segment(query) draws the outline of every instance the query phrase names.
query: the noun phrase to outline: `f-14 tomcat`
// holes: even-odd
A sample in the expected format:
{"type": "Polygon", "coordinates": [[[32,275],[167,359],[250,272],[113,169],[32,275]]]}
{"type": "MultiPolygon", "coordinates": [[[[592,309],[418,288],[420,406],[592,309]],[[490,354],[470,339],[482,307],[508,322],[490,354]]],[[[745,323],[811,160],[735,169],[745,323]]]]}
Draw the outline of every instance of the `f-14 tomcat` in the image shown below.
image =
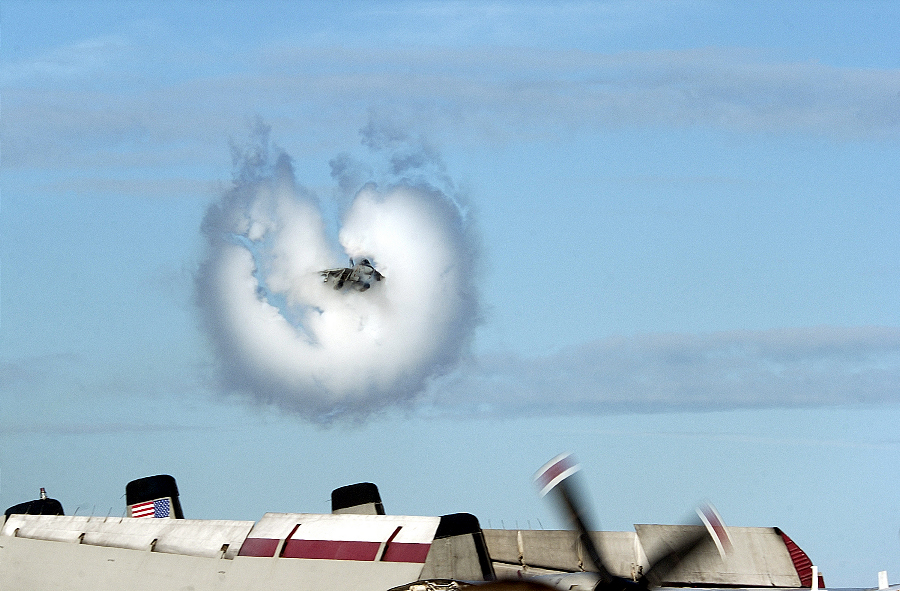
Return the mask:
{"type": "Polygon", "coordinates": [[[569,591],[643,591],[657,586],[799,588],[822,582],[812,576],[809,558],[777,528],[729,528],[733,551],[723,560],[711,545],[700,543],[708,528],[697,526],[636,526],[636,532],[589,532],[582,521],[575,531],[482,530],[476,517],[463,513],[435,517],[386,515],[376,486],[368,482],[346,486],[332,491],[332,514],[267,513],[258,521],[202,520],[184,519],[175,479],[163,474],[133,481],[126,486],[126,517],[66,516],[60,503],[42,493],[40,499],[10,507],[0,522],[0,589],[39,591],[157,591],[171,589],[199,591],[274,591],[285,589],[308,591],[422,591],[447,590],[498,579],[525,578],[569,591]],[[606,550],[600,562],[595,542],[606,550]]]}
{"type": "Polygon", "coordinates": [[[367,290],[376,282],[382,281],[384,277],[381,273],[377,271],[369,260],[364,258],[359,263],[354,264],[353,259],[350,259],[350,267],[329,269],[320,272],[326,283],[332,281],[335,290],[342,290],[346,285],[361,292],[367,290]]]}

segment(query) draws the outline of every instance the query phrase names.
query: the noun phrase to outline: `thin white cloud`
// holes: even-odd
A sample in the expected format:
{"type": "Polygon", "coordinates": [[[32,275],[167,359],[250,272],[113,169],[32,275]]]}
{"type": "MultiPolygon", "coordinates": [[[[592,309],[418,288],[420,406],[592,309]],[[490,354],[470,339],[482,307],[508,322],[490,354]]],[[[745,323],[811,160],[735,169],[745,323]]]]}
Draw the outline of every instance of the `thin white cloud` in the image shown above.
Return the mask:
{"type": "Polygon", "coordinates": [[[16,437],[24,435],[68,435],[77,436],[101,434],[146,433],[215,430],[210,426],[197,426],[170,424],[146,424],[123,422],[105,422],[105,418],[99,421],[94,423],[78,422],[42,423],[38,422],[8,426],[0,425],[0,437],[16,437]]]}
{"type": "Polygon", "coordinates": [[[83,358],[76,354],[51,353],[27,357],[11,358],[0,360],[0,392],[12,392],[19,388],[26,390],[47,382],[50,376],[57,372],[64,371],[66,367],[82,362],[83,358]]]}
{"type": "Polygon", "coordinates": [[[699,335],[677,334],[650,334],[607,339],[565,348],[556,354],[530,359],[513,354],[489,354],[472,359],[458,371],[433,387],[427,413],[510,415],[549,413],[613,414],[635,412],[655,412],[815,406],[861,403],[900,402],[900,327],[815,327],[761,331],[735,331],[699,335]]]}
{"type": "Polygon", "coordinates": [[[800,133],[839,138],[876,138],[900,134],[900,71],[842,68],[813,63],[776,62],[748,50],[714,48],[673,51],[648,51],[608,54],[573,50],[561,51],[515,48],[431,49],[312,49],[300,47],[280,47],[266,51],[259,60],[288,76],[275,80],[271,90],[311,95],[318,92],[345,101],[354,96],[366,98],[376,104],[393,104],[401,109],[425,109],[429,119],[446,125],[463,120],[472,129],[482,129],[512,137],[552,134],[564,130],[591,128],[598,130],[627,126],[706,127],[735,131],[800,133]],[[317,75],[328,62],[327,75],[317,75]]]}
{"type": "Polygon", "coordinates": [[[74,81],[89,79],[100,74],[108,74],[112,65],[129,47],[128,39],[117,35],[111,35],[87,39],[75,43],[56,47],[35,56],[6,62],[0,70],[0,83],[5,87],[32,87],[47,84],[65,83],[70,84],[74,81]]]}
{"type": "Polygon", "coordinates": [[[134,153],[151,161],[168,158],[170,163],[208,160],[214,138],[227,137],[255,111],[278,123],[279,130],[317,133],[359,125],[368,109],[388,109],[396,120],[423,129],[431,136],[494,142],[563,135],[579,129],[602,130],[636,126],[719,129],[733,132],[802,134],[837,139],[896,139],[900,134],[900,69],[837,68],[823,64],[775,61],[759,53],[727,48],[616,53],[484,47],[463,49],[428,47],[402,49],[329,47],[315,48],[281,45],[234,57],[241,66],[229,73],[156,78],[141,72],[133,57],[92,74],[92,83],[73,88],[59,80],[5,89],[3,128],[6,166],[79,166],[120,161],[123,154],[134,153]],[[123,90],[120,78],[124,69],[131,69],[129,85],[123,90]]]}

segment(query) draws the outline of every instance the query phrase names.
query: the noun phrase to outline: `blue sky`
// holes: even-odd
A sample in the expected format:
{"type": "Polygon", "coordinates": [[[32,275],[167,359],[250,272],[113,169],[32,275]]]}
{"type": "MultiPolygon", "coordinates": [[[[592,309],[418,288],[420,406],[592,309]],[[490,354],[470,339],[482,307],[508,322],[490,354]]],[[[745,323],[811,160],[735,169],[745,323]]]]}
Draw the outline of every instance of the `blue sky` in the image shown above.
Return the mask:
{"type": "MultiPolygon", "coordinates": [[[[186,513],[193,517],[255,519],[268,510],[325,512],[332,487],[374,480],[391,512],[437,514],[468,510],[493,527],[559,527],[559,521],[531,489],[531,473],[559,451],[574,450],[584,464],[604,528],[679,521],[698,500],[710,499],[734,526],[780,526],[812,556],[831,586],[874,586],[878,569],[900,577],[900,524],[893,487],[898,478],[900,399],[900,54],[897,5],[887,2],[510,2],[264,3],[8,2],[2,6],[2,198],[0,210],[0,505],[26,501],[43,485],[72,511],[119,514],[125,481],[152,473],[171,472],[179,481],[186,513]],[[328,403],[235,378],[197,291],[196,274],[211,257],[203,219],[234,190],[232,147],[252,146],[259,121],[270,129],[266,146],[290,156],[294,178],[336,234],[352,199],[339,180],[372,181],[384,191],[415,176],[457,207],[467,246],[466,275],[478,299],[432,333],[436,351],[400,387],[368,388],[351,417],[322,424],[328,403]]],[[[348,356],[347,367],[379,372],[363,355],[348,356]]]]}

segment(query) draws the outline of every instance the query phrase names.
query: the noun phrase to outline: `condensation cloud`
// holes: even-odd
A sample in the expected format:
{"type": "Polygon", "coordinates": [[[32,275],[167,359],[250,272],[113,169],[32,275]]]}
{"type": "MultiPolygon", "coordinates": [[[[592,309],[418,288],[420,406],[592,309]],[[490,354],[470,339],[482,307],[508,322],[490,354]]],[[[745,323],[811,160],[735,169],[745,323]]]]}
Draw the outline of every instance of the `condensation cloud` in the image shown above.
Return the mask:
{"type": "Polygon", "coordinates": [[[324,203],[298,183],[290,157],[270,145],[267,128],[259,127],[252,147],[235,153],[235,183],[207,210],[202,229],[208,244],[207,256],[196,275],[196,293],[204,324],[217,351],[222,390],[245,394],[319,422],[342,417],[361,418],[374,411],[413,399],[433,377],[452,369],[470,340],[479,317],[474,275],[478,253],[471,222],[445,177],[433,173],[444,168],[433,150],[402,135],[377,143],[377,130],[370,125],[362,134],[375,160],[385,159],[387,173],[377,179],[379,168],[344,154],[332,160],[335,203],[324,203]],[[357,260],[368,257],[386,278],[367,291],[336,290],[320,276],[320,270],[346,266],[350,258],[357,260]],[[339,220],[330,220],[327,211],[339,211],[339,220]],[[398,170],[397,160],[409,163],[398,170]]]}

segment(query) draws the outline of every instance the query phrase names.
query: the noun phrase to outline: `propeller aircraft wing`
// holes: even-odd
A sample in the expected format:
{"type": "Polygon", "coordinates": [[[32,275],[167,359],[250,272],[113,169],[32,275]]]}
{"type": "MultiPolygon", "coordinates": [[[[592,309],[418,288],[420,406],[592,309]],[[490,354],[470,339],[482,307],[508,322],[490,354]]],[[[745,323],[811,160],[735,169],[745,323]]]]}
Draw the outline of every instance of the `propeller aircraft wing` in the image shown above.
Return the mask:
{"type": "Polygon", "coordinates": [[[538,485],[542,496],[554,492],[564,512],[578,535],[578,540],[593,566],[592,578],[586,577],[589,573],[574,573],[550,575],[539,575],[535,578],[541,579],[557,588],[575,591],[582,589],[593,591],[646,591],[662,586],[667,581],[666,576],[705,543],[714,541],[721,551],[730,546],[726,531],[717,513],[710,507],[704,507],[697,511],[706,527],[695,528],[671,545],[660,555],[655,557],[647,569],[632,579],[611,574],[600,551],[589,534],[596,529],[590,526],[589,515],[574,476],[581,469],[571,454],[563,454],[556,457],[542,467],[535,475],[535,481],[538,485]]]}

